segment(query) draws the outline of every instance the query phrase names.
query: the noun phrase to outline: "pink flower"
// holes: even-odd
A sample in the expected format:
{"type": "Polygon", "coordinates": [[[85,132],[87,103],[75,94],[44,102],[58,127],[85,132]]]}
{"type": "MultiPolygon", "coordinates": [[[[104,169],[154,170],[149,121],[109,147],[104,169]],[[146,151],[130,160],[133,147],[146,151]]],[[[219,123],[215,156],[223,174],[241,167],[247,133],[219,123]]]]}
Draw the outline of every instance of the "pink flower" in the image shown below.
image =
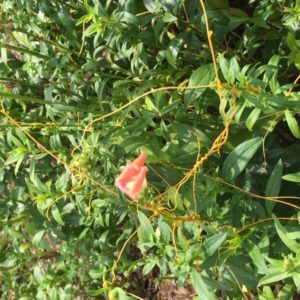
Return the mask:
{"type": "Polygon", "coordinates": [[[137,201],[140,195],[147,184],[146,175],[147,170],[144,164],[147,157],[146,152],[142,151],[138,158],[132,162],[127,164],[122,172],[116,179],[115,183],[118,188],[124,193],[132,199],[132,200],[137,201]]]}

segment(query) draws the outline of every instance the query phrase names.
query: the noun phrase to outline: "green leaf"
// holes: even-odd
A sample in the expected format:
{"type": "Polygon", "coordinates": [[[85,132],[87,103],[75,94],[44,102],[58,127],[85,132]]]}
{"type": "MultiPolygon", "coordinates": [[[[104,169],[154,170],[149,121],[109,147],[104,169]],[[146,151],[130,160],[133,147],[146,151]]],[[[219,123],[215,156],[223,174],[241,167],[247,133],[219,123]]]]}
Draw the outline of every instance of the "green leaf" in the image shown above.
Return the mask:
{"type": "Polygon", "coordinates": [[[293,53],[297,53],[295,52],[299,51],[298,45],[297,41],[295,37],[295,34],[291,32],[288,32],[286,42],[287,40],[287,44],[290,49],[290,51],[293,53]]]}
{"type": "Polygon", "coordinates": [[[258,273],[262,274],[266,274],[268,273],[268,269],[266,265],[262,254],[258,246],[253,243],[252,241],[248,241],[247,245],[246,243],[246,248],[252,260],[252,261],[257,268],[258,269],[258,273]]]}
{"type": "MultiPolygon", "coordinates": [[[[265,196],[270,197],[274,197],[278,196],[280,191],[281,185],[281,180],[283,169],[283,164],[281,159],[279,159],[270,176],[267,183],[266,187],[265,196]]],[[[270,214],[274,208],[275,202],[266,201],[265,203],[267,211],[270,214]]]]}
{"type": "Polygon", "coordinates": [[[259,296],[258,300],[275,300],[275,297],[273,293],[271,288],[268,286],[264,286],[263,289],[263,293],[260,295],[259,296]]]}
{"type": "Polygon", "coordinates": [[[171,236],[171,230],[168,224],[160,220],[158,222],[159,228],[161,232],[161,237],[164,243],[167,244],[170,242],[171,236]]]}
{"type": "Polygon", "coordinates": [[[216,299],[216,297],[214,293],[207,287],[200,274],[194,269],[193,269],[191,273],[191,282],[200,300],[211,300],[216,299]]]}
{"type": "Polygon", "coordinates": [[[59,299],[58,296],[59,298],[58,294],[58,290],[54,285],[51,289],[50,294],[49,293],[50,300],[57,300],[59,299]]]}
{"type": "Polygon", "coordinates": [[[228,83],[229,83],[233,84],[235,81],[237,76],[240,72],[240,68],[236,57],[232,57],[230,60],[229,70],[228,77],[228,83]]]}
{"type": "Polygon", "coordinates": [[[5,261],[1,262],[0,263],[0,268],[11,268],[15,266],[17,262],[17,259],[14,257],[8,257],[5,261]]]}
{"type": "MultiPolygon", "coordinates": [[[[214,80],[215,76],[214,70],[212,64],[207,64],[200,67],[196,70],[193,73],[189,81],[188,87],[189,86],[190,87],[204,85],[208,85],[214,80]]],[[[194,89],[186,90],[184,100],[186,105],[189,105],[193,103],[198,99],[199,99],[206,89],[207,88],[198,88],[194,89]]]]}
{"type": "Polygon", "coordinates": [[[46,60],[50,58],[49,56],[46,56],[42,54],[35,51],[32,51],[26,48],[22,47],[18,47],[8,44],[7,44],[0,42],[0,48],[2,48],[2,47],[7,49],[22,53],[22,54],[26,54],[40,58],[46,60]]]}
{"type": "Polygon", "coordinates": [[[55,186],[58,191],[63,191],[63,193],[66,189],[69,181],[70,176],[69,172],[66,172],[64,173],[60,176],[56,182],[55,186]]]}
{"type": "Polygon", "coordinates": [[[291,232],[290,230],[287,234],[287,237],[291,239],[300,239],[300,228],[298,227],[296,228],[299,230],[294,229],[296,230],[291,232]]]}
{"type": "Polygon", "coordinates": [[[1,57],[1,59],[4,64],[7,65],[8,60],[7,53],[8,52],[6,48],[1,48],[1,53],[0,51],[1,57]]]}
{"type": "Polygon", "coordinates": [[[50,101],[45,100],[29,96],[17,95],[19,94],[5,93],[0,91],[0,96],[4,98],[11,99],[17,99],[26,102],[42,104],[48,105],[52,107],[52,106],[61,111],[80,112],[89,111],[89,109],[82,107],[66,105],[67,104],[61,104],[50,101]]]}
{"type": "Polygon", "coordinates": [[[177,233],[179,244],[184,251],[187,251],[189,249],[189,245],[186,239],[186,238],[183,233],[181,228],[179,227],[177,231],[177,233]]]}
{"type": "Polygon", "coordinates": [[[29,169],[29,177],[32,182],[33,182],[36,175],[35,172],[35,170],[36,160],[34,155],[31,159],[29,169]]]}
{"type": "Polygon", "coordinates": [[[288,181],[300,183],[300,172],[296,172],[298,173],[293,173],[282,176],[284,177],[281,178],[288,181]]]}
{"type": "Polygon", "coordinates": [[[10,236],[14,238],[15,239],[19,239],[23,237],[23,235],[17,231],[10,228],[7,228],[7,232],[9,235],[10,236]]]}
{"type": "Polygon", "coordinates": [[[157,265],[158,261],[154,260],[151,260],[147,262],[146,263],[143,268],[142,273],[143,271],[143,275],[146,275],[151,272],[153,268],[157,265]]]}
{"type": "Polygon", "coordinates": [[[147,109],[156,113],[159,113],[159,110],[155,105],[151,99],[151,97],[150,96],[146,96],[145,99],[145,105],[147,109]]]}
{"type": "Polygon", "coordinates": [[[255,110],[254,108],[248,117],[246,121],[246,126],[251,132],[253,128],[253,127],[259,116],[261,112],[261,109],[257,108],[255,108],[255,110]]]}
{"type": "Polygon", "coordinates": [[[23,153],[12,152],[6,160],[5,163],[5,165],[9,165],[14,163],[20,160],[23,161],[26,155],[27,154],[23,153]]]}
{"type": "Polygon", "coordinates": [[[214,235],[206,239],[203,245],[203,247],[208,256],[212,256],[219,248],[224,241],[226,240],[227,234],[226,232],[221,232],[219,233],[214,235]]]}
{"type": "Polygon", "coordinates": [[[300,291],[300,273],[295,272],[292,277],[295,284],[298,292],[300,291]]]}
{"type": "Polygon", "coordinates": [[[238,103],[236,108],[236,112],[234,118],[237,123],[240,123],[240,120],[243,113],[247,106],[247,103],[245,102],[243,103],[238,103]]]}
{"type": "Polygon", "coordinates": [[[32,240],[32,244],[36,247],[38,248],[42,248],[46,249],[48,247],[44,240],[43,239],[45,235],[45,230],[40,230],[42,231],[37,232],[34,236],[32,240]]]}
{"type": "Polygon", "coordinates": [[[118,288],[115,288],[109,292],[109,299],[124,300],[134,300],[134,298],[129,296],[128,297],[126,293],[123,289],[116,287],[118,288]]]}
{"type": "Polygon", "coordinates": [[[47,193],[49,192],[48,187],[36,176],[35,175],[33,179],[32,177],[32,182],[37,189],[41,192],[46,194],[47,193]]]}
{"type": "Polygon", "coordinates": [[[155,235],[153,227],[150,220],[140,211],[139,210],[138,216],[140,223],[140,228],[138,231],[138,236],[140,241],[143,242],[152,242],[154,241],[154,237],[155,235]]]}
{"type": "Polygon", "coordinates": [[[278,295],[278,298],[276,299],[283,300],[291,300],[294,294],[294,289],[295,291],[294,285],[290,284],[285,284],[280,291],[278,295]]]}
{"type": "Polygon", "coordinates": [[[166,57],[169,64],[174,67],[176,66],[177,58],[178,55],[181,48],[183,44],[183,39],[181,38],[174,38],[169,44],[166,51],[166,57]]]}
{"type": "Polygon", "coordinates": [[[154,13],[160,8],[160,4],[156,1],[152,0],[143,0],[143,3],[146,8],[149,12],[154,13]]]}
{"type": "Polygon", "coordinates": [[[61,216],[58,208],[56,204],[53,204],[51,208],[51,212],[54,219],[58,224],[63,225],[64,225],[64,223],[61,216]]]}
{"type": "Polygon", "coordinates": [[[218,55],[221,70],[223,75],[225,79],[228,83],[233,84],[240,73],[241,71],[236,57],[232,57],[229,61],[228,59],[224,57],[224,53],[218,55]]]}
{"type": "Polygon", "coordinates": [[[254,288],[257,286],[258,280],[257,276],[255,272],[253,272],[253,269],[248,267],[247,265],[240,264],[240,266],[235,265],[228,263],[227,264],[228,268],[232,271],[229,273],[231,278],[234,279],[234,275],[237,279],[238,278],[239,283],[246,286],[250,288],[254,288]]]}
{"type": "Polygon", "coordinates": [[[290,110],[285,110],[285,114],[286,120],[288,124],[290,130],[295,138],[300,139],[300,131],[298,123],[296,119],[293,114],[292,114],[290,110]]]}
{"type": "Polygon", "coordinates": [[[134,15],[128,12],[121,12],[119,16],[120,20],[120,22],[123,22],[129,24],[138,26],[139,24],[139,19],[134,15]]]}
{"type": "Polygon", "coordinates": [[[275,225],[276,230],[280,238],[285,245],[292,251],[296,253],[300,248],[299,248],[300,246],[295,240],[288,238],[287,233],[288,233],[286,229],[282,226],[274,214],[273,217],[275,225]]]}
{"type": "Polygon", "coordinates": [[[219,55],[219,61],[221,70],[223,75],[225,79],[228,83],[233,84],[240,73],[240,68],[236,57],[232,57],[230,60],[230,61],[226,58],[224,57],[224,53],[220,54],[219,55]]]}
{"type": "Polygon", "coordinates": [[[224,53],[223,53],[218,55],[219,63],[220,67],[223,75],[226,81],[229,81],[229,63],[228,59],[225,58],[224,53]]]}
{"type": "Polygon", "coordinates": [[[237,146],[228,156],[224,162],[222,172],[223,177],[229,180],[234,180],[246,167],[249,162],[255,154],[261,145],[262,141],[262,138],[258,137],[244,142],[237,146]]]}
{"type": "Polygon", "coordinates": [[[43,283],[43,277],[44,277],[40,268],[37,264],[36,266],[35,266],[33,271],[35,280],[37,281],[39,285],[42,285],[43,283]]]}
{"type": "Polygon", "coordinates": [[[277,282],[282,280],[286,278],[290,275],[288,271],[280,271],[276,270],[275,272],[268,274],[260,279],[258,285],[259,286],[263,285],[277,282]]]}

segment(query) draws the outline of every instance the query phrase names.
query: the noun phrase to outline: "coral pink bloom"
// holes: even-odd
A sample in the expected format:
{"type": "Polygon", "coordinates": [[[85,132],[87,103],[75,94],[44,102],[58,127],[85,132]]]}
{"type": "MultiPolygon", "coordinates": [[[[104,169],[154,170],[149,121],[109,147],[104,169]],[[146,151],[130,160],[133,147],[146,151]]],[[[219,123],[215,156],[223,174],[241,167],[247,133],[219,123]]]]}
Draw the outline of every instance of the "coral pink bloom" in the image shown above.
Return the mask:
{"type": "Polygon", "coordinates": [[[118,188],[124,193],[129,196],[132,200],[137,201],[141,193],[147,184],[146,177],[146,172],[147,170],[144,164],[147,157],[146,153],[143,150],[140,155],[137,159],[132,162],[127,164],[122,172],[116,179],[115,183],[118,188]]]}

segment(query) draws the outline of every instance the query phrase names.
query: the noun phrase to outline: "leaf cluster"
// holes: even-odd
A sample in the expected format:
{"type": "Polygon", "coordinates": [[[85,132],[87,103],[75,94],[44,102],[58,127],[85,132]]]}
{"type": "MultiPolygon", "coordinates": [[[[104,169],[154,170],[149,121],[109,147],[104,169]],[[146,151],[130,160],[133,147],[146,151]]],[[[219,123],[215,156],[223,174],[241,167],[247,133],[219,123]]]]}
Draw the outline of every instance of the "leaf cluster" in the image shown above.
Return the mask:
{"type": "Polygon", "coordinates": [[[87,0],[81,1],[3,0],[0,5],[0,100],[1,104],[0,151],[0,295],[1,299],[117,299],[153,298],[162,283],[172,279],[180,288],[188,286],[195,292],[191,298],[198,299],[291,299],[300,292],[299,238],[300,128],[299,75],[300,61],[299,40],[300,1],[284,0],[238,1],[230,0],[152,0],[87,0]],[[148,189],[137,205],[126,198],[114,186],[115,178],[126,163],[137,156],[141,149],[148,153],[148,189]],[[215,143],[222,132],[226,133],[223,142],[215,143]],[[187,174],[192,174],[183,184],[179,184],[187,174]]]}

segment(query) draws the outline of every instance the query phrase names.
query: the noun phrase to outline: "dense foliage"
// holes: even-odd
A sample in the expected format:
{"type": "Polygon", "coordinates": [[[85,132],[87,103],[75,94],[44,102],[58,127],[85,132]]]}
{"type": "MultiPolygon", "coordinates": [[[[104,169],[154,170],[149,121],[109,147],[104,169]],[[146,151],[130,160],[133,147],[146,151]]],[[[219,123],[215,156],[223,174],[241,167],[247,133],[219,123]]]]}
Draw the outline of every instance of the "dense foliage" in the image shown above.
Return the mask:
{"type": "Polygon", "coordinates": [[[166,282],[172,282],[174,290],[192,291],[185,299],[292,299],[300,290],[300,229],[299,224],[300,142],[300,109],[298,77],[300,66],[300,0],[294,0],[173,0],[87,0],[83,1],[59,0],[1,0],[0,44],[1,50],[0,73],[1,124],[0,141],[0,299],[88,299],[94,297],[101,299],[155,299],[166,282]],[[147,153],[147,172],[148,186],[142,198],[135,203],[117,190],[114,183],[123,166],[137,157],[142,149],[147,153]]]}

